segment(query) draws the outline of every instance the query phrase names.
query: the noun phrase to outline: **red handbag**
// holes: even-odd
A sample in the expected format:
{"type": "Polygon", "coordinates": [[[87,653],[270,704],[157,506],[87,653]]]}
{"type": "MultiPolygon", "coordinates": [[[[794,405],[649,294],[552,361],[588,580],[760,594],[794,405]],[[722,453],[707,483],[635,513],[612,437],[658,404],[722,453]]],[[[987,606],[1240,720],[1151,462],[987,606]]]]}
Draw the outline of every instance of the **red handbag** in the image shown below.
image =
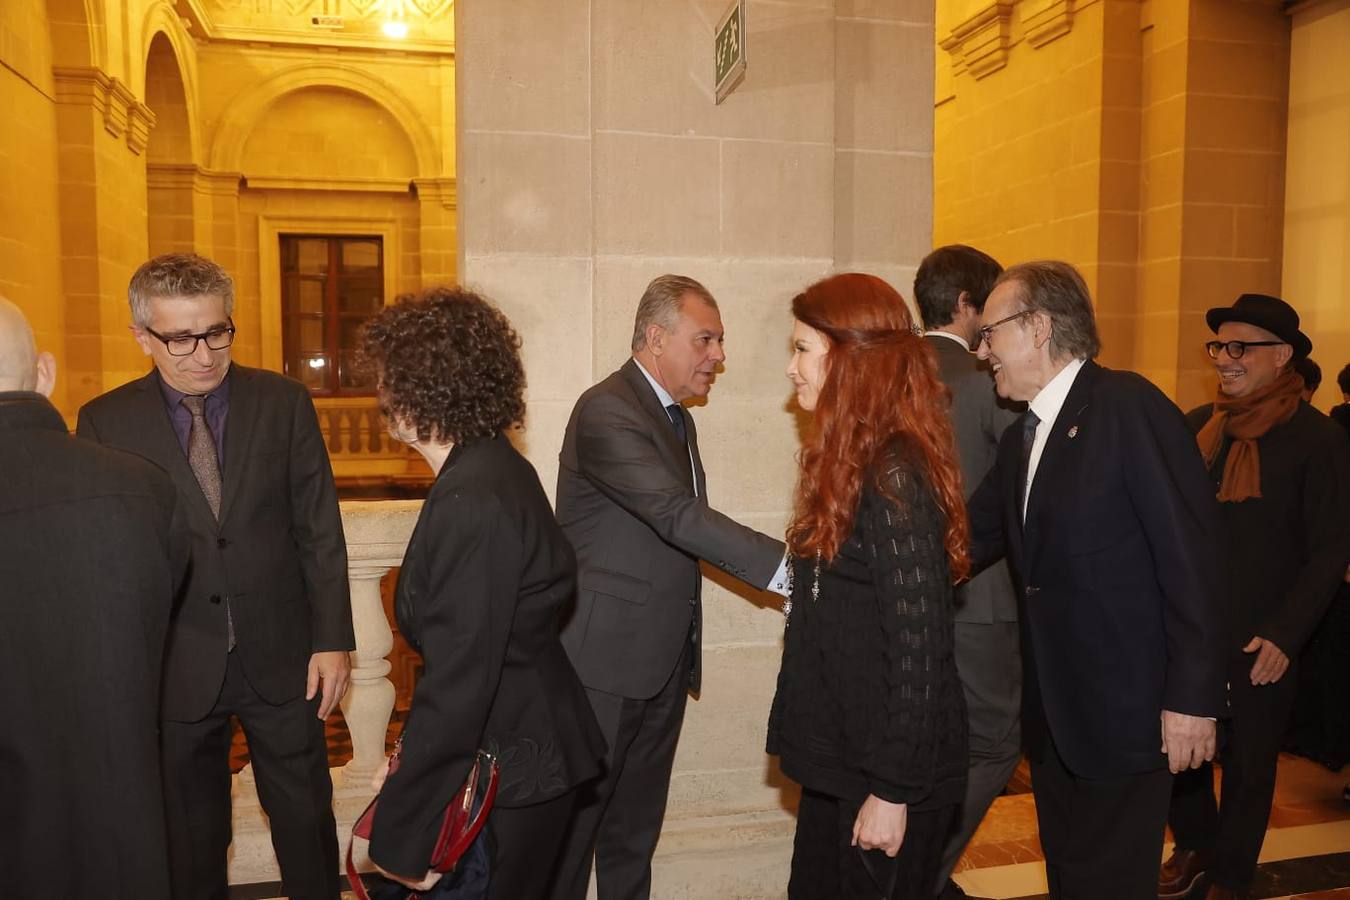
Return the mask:
{"type": "MultiPolygon", "coordinates": [[[[479,834],[494,801],[499,779],[499,765],[495,753],[480,748],[464,784],[446,808],[427,869],[444,873],[451,872],[479,834]]],[[[374,816],[379,798],[378,793],[354,823],[346,854],[345,866],[351,890],[359,900],[371,900],[353,863],[352,844],[356,837],[370,839],[374,816]]],[[[401,735],[390,757],[388,775],[394,775],[400,763],[402,740],[401,735]]],[[[407,900],[417,900],[421,895],[413,891],[407,900]]]]}

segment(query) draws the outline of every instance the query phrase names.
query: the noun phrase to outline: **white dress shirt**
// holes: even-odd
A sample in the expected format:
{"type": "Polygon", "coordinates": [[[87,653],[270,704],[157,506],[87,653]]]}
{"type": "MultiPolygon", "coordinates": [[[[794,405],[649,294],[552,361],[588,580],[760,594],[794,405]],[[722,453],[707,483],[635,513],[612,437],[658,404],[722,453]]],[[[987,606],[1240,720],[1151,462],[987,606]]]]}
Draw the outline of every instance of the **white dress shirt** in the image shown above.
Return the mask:
{"type": "Polygon", "coordinates": [[[1074,359],[1052,378],[1030,402],[1029,408],[1039,419],[1028,464],[1026,494],[1022,499],[1022,519],[1025,521],[1028,500],[1039,463],[1049,436],[1074,382],[1085,361],[1080,359],[1074,359]]]}
{"type": "Polygon", "coordinates": [[[924,332],[924,336],[936,336],[948,339],[957,343],[967,352],[972,352],[969,344],[967,340],[961,336],[950,332],[938,330],[931,330],[924,332]]]}

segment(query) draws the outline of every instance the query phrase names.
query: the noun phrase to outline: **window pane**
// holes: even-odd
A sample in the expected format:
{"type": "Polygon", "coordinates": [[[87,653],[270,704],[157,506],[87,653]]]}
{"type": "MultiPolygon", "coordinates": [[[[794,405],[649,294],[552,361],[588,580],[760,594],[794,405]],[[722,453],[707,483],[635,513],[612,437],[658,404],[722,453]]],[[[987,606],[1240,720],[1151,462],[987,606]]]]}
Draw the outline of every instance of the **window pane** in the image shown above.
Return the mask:
{"type": "Polygon", "coordinates": [[[383,284],[377,277],[368,277],[346,276],[338,284],[338,307],[341,312],[348,313],[354,312],[368,315],[376,312],[383,306],[383,284]]]}
{"type": "Polygon", "coordinates": [[[324,290],[324,277],[304,277],[288,276],[285,281],[284,298],[284,309],[287,314],[306,313],[323,314],[324,290]]]}
{"type": "Polygon", "coordinates": [[[380,241],[363,241],[347,240],[342,242],[342,265],[344,272],[355,272],[377,270],[380,264],[381,248],[380,241]]]}
{"type": "Polygon", "coordinates": [[[325,350],[325,326],[323,317],[295,317],[290,319],[289,326],[289,349],[291,353],[311,353],[316,352],[322,354],[325,350]]]}
{"type": "Polygon", "coordinates": [[[294,239],[296,247],[297,259],[297,270],[303,274],[325,274],[328,269],[328,240],[321,238],[294,239]]]}
{"type": "Polygon", "coordinates": [[[298,379],[312,390],[323,390],[326,386],[328,368],[328,358],[322,353],[298,353],[297,367],[298,371],[294,371],[289,374],[298,379]]]}

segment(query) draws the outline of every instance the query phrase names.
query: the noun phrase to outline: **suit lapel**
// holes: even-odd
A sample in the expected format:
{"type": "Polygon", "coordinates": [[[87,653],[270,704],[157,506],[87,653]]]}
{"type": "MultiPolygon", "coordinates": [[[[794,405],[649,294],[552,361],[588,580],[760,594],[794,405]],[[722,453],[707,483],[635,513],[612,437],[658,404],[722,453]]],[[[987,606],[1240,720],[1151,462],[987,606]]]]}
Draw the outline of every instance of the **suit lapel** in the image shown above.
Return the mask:
{"type": "Polygon", "coordinates": [[[685,417],[690,443],[689,448],[681,443],[668,414],[635,361],[630,359],[620,370],[642,407],[653,420],[653,430],[657,437],[657,443],[663,450],[673,468],[693,493],[694,488],[692,471],[689,463],[691,450],[696,443],[691,416],[685,417]]]}
{"type": "Polygon", "coordinates": [[[692,413],[686,409],[685,418],[689,442],[688,451],[692,457],[692,461],[696,493],[703,505],[708,506],[706,484],[706,476],[702,463],[697,440],[697,432],[692,413]]]}
{"type": "Polygon", "coordinates": [[[153,371],[139,382],[139,389],[135,396],[136,411],[135,419],[144,423],[144,455],[166,470],[178,487],[181,495],[200,507],[200,512],[209,520],[214,517],[193,472],[171,421],[157,373],[153,371]]]}
{"type": "Polygon", "coordinates": [[[239,491],[247,468],[246,464],[260,408],[257,396],[257,383],[248,369],[237,364],[231,364],[229,408],[226,424],[222,494],[219,521],[224,523],[239,491]]]}
{"type": "Polygon", "coordinates": [[[1027,558],[1033,561],[1038,539],[1045,528],[1040,516],[1049,499],[1060,494],[1059,482],[1066,475],[1078,469],[1071,464],[1076,450],[1084,444],[1074,441],[1079,432],[1080,420],[1090,404],[1092,391],[1100,368],[1089,359],[1078,373],[1053,426],[1039,460],[1028,498],[1024,534],[1027,558]]]}

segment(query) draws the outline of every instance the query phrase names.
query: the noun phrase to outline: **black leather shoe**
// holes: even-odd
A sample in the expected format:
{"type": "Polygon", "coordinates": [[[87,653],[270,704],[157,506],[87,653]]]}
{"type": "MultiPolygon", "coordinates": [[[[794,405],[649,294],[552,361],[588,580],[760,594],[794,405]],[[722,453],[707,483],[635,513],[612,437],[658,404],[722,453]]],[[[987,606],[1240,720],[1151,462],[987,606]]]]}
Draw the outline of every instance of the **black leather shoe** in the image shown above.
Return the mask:
{"type": "Polygon", "coordinates": [[[1193,890],[1204,875],[1209,863],[1209,856],[1207,852],[1177,849],[1160,868],[1157,893],[1159,900],[1175,900],[1186,897],[1193,890]]]}

